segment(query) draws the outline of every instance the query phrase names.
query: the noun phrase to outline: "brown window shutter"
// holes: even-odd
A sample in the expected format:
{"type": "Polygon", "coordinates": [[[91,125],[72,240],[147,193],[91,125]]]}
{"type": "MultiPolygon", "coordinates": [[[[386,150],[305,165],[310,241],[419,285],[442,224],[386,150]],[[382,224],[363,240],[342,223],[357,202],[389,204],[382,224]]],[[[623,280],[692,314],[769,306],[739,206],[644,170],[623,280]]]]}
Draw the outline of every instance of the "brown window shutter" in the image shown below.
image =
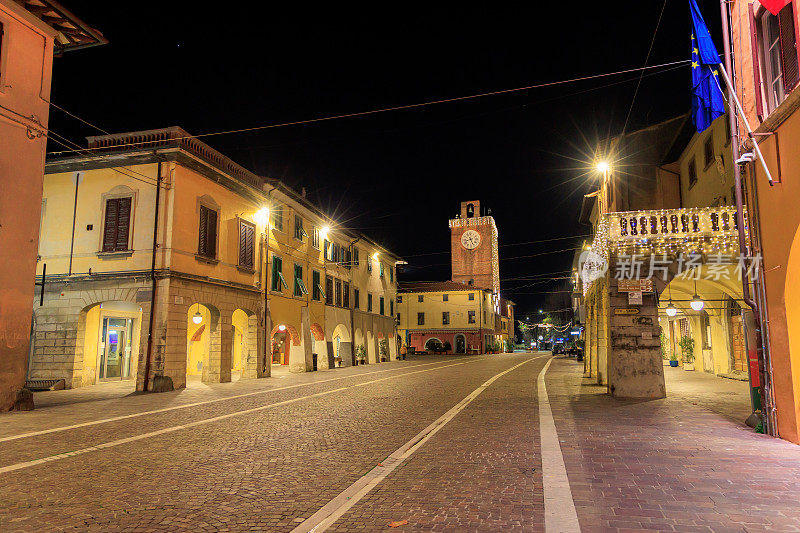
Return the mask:
{"type": "Polygon", "coordinates": [[[198,254],[202,255],[206,255],[207,241],[207,236],[206,232],[208,215],[208,210],[205,206],[200,206],[199,236],[198,254]]]}
{"type": "Polygon", "coordinates": [[[217,212],[211,209],[208,209],[207,217],[206,240],[206,257],[216,257],[217,224],[217,212]]]}
{"type": "Polygon", "coordinates": [[[754,11],[752,3],[748,4],[751,44],[751,50],[754,81],[754,97],[757,115],[759,120],[763,122],[763,112],[762,95],[758,46],[758,23],[754,15],[754,11]]]}
{"type": "Polygon", "coordinates": [[[248,223],[240,220],[239,241],[239,265],[252,268],[254,264],[254,227],[248,223]]]}
{"type": "Polygon", "coordinates": [[[116,244],[115,251],[123,251],[128,250],[131,215],[131,208],[132,198],[118,198],[118,212],[117,227],[116,244]]]}
{"type": "Polygon", "coordinates": [[[110,252],[114,251],[117,238],[117,223],[119,208],[119,203],[118,199],[108,199],[106,203],[102,252],[110,252]]]}
{"type": "Polygon", "coordinates": [[[796,42],[794,14],[791,2],[778,13],[781,55],[784,80],[784,87],[787,94],[796,86],[800,77],[800,69],[798,69],[798,59],[796,47],[796,42]]]}

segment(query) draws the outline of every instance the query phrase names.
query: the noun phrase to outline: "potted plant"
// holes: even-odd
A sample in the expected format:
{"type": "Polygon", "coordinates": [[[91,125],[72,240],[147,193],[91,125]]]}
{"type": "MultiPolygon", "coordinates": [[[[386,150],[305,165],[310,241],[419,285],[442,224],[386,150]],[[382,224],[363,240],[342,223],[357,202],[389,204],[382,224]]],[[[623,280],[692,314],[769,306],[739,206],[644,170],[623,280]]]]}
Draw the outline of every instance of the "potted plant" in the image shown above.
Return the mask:
{"type": "Polygon", "coordinates": [[[678,367],[678,358],[677,354],[671,352],[670,357],[669,366],[674,367],[678,367]]]}
{"type": "Polygon", "coordinates": [[[357,346],[355,356],[356,365],[361,364],[365,364],[366,358],[366,348],[363,344],[357,346]]]}
{"type": "Polygon", "coordinates": [[[388,340],[384,338],[379,341],[379,346],[380,362],[386,362],[388,357],[388,340]]]}
{"type": "Polygon", "coordinates": [[[684,370],[694,370],[694,363],[695,359],[694,354],[694,339],[689,336],[684,336],[680,339],[679,344],[682,353],[683,365],[684,370]]]}
{"type": "Polygon", "coordinates": [[[663,361],[664,366],[671,366],[670,359],[671,361],[668,339],[666,335],[662,332],[660,336],[661,353],[663,361]]]}

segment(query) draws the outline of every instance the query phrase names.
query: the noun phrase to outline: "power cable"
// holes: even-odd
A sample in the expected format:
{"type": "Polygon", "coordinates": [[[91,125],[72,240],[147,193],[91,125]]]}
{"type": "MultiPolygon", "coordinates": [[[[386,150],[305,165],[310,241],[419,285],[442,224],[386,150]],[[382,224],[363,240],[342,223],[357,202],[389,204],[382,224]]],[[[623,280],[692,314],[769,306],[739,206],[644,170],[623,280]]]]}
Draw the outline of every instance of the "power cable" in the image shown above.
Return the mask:
{"type": "MultiPolygon", "coordinates": [[[[179,140],[248,132],[341,119],[350,118],[387,112],[424,107],[434,105],[480,98],[539,88],[554,86],[634,72],[639,72],[676,65],[689,63],[691,60],[680,60],[657,65],[640,67],[555,81],[514,88],[449,98],[434,100],[411,104],[381,108],[371,110],[334,115],[302,120],[212,132],[177,137],[171,140],[179,140]]],[[[160,140],[150,140],[114,145],[118,148],[128,146],[140,146],[145,144],[161,142],[160,140]]],[[[100,150],[105,147],[95,147],[88,150],[100,150]]]]}

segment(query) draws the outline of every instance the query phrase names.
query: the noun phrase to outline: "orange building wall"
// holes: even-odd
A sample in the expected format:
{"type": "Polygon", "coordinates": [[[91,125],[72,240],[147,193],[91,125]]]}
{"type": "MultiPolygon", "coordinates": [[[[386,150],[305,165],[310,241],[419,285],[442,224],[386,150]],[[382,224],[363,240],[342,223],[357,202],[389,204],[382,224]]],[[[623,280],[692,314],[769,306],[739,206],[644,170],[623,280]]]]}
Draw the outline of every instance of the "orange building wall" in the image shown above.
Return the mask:
{"type": "Polygon", "coordinates": [[[46,138],[40,133],[47,128],[53,51],[53,33],[42,25],[33,23],[22,8],[0,4],[0,19],[4,26],[2,53],[3,62],[0,66],[0,102],[5,108],[0,115],[0,246],[0,257],[0,412],[10,408],[16,397],[16,392],[24,386],[27,368],[42,194],[42,184],[46,138]],[[26,117],[36,117],[36,122],[26,117]]]}

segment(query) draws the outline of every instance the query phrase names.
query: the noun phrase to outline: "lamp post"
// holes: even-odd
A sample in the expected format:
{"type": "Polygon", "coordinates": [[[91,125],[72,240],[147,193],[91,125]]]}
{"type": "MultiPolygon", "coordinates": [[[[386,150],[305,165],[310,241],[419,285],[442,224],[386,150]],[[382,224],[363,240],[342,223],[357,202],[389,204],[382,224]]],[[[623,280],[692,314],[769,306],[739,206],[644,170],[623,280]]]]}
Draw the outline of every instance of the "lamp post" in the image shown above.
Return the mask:
{"type": "Polygon", "coordinates": [[[601,213],[608,212],[610,203],[608,182],[611,168],[610,164],[604,160],[600,160],[594,165],[597,171],[602,174],[602,181],[600,187],[601,192],[600,197],[601,204],[600,209],[601,213]]]}

